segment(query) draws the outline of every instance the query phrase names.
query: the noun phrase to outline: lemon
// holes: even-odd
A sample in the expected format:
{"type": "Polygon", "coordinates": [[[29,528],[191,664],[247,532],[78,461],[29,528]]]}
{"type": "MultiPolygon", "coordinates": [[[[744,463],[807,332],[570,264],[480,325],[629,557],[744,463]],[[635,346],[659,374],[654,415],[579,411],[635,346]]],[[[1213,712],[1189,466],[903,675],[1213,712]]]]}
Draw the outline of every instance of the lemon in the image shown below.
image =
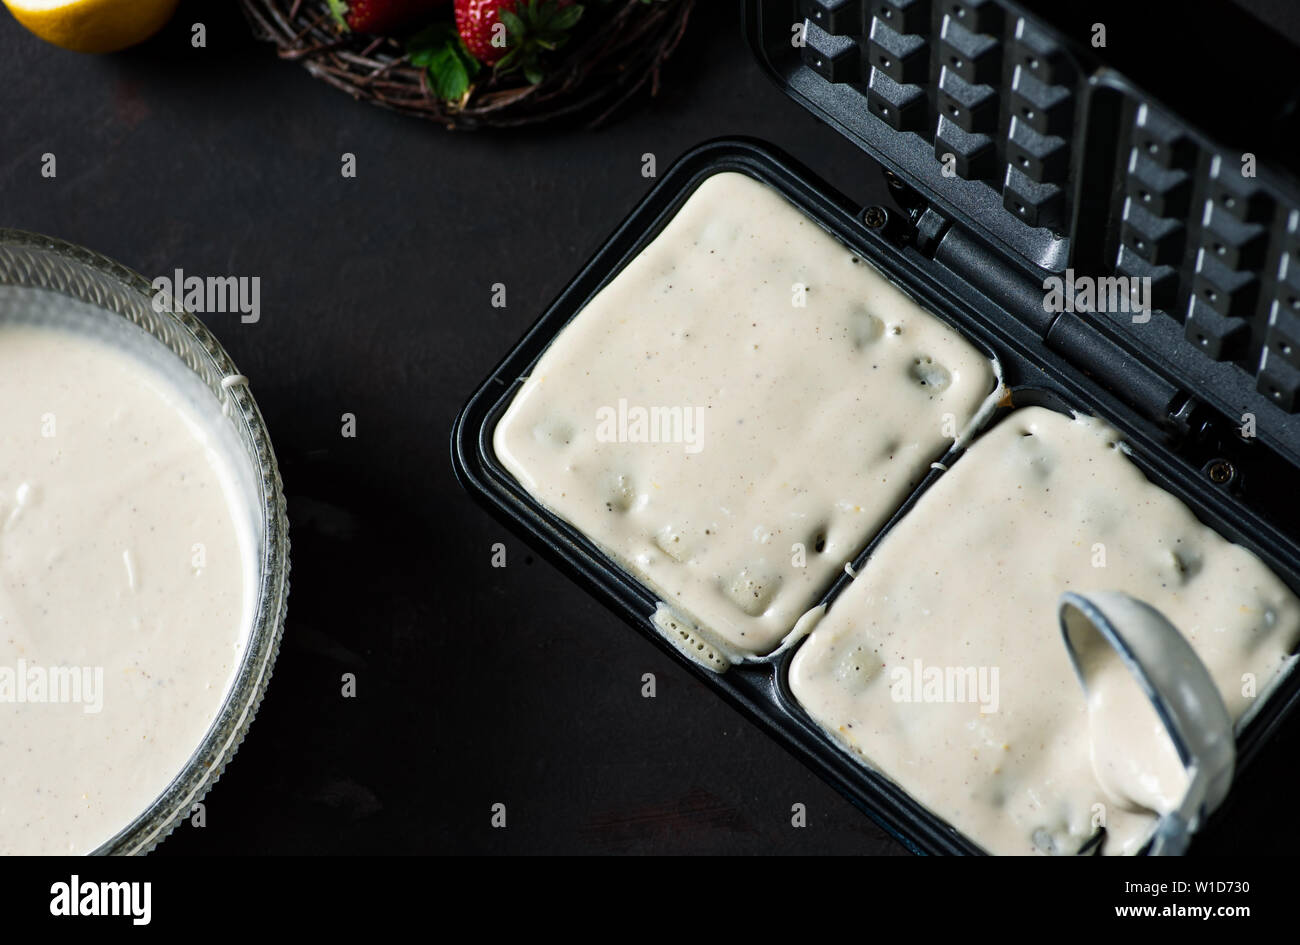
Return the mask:
{"type": "Polygon", "coordinates": [[[103,53],[116,51],[143,41],[158,31],[173,14],[179,0],[3,0],[4,4],[21,24],[40,38],[65,49],[87,53],[103,53]]]}

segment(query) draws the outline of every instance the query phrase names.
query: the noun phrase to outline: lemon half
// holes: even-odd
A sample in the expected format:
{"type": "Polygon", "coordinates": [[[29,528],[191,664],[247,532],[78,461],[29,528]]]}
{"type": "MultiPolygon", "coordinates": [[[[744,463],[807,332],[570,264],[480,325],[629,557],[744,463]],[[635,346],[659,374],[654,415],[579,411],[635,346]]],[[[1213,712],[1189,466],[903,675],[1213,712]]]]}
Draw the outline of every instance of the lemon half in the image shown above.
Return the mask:
{"type": "Polygon", "coordinates": [[[21,24],[40,38],[65,49],[86,53],[104,53],[116,51],[141,42],[154,34],[172,17],[179,0],[3,0],[4,4],[21,24]]]}

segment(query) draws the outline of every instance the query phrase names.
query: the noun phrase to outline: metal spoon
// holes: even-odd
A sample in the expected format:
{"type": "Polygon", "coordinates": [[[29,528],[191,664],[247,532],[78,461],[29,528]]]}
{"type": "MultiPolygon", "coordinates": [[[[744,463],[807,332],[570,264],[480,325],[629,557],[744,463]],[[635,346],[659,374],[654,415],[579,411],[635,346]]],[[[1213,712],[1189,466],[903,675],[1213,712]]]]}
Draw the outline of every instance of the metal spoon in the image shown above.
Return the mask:
{"type": "MultiPolygon", "coordinates": [[[[1145,603],[1118,592],[1096,592],[1085,595],[1067,592],[1060,599],[1059,619],[1066,648],[1086,697],[1089,693],[1089,672],[1095,672],[1099,660],[1082,658],[1099,645],[1112,648],[1154,708],[1185,770],[1187,787],[1181,801],[1160,816],[1149,850],[1149,855],[1180,855],[1206,817],[1225,799],[1232,781],[1235,761],[1235,743],[1231,719],[1214,682],[1188,642],[1164,616],[1145,603]]],[[[1093,730],[1094,757],[1099,732],[1093,730]]]]}

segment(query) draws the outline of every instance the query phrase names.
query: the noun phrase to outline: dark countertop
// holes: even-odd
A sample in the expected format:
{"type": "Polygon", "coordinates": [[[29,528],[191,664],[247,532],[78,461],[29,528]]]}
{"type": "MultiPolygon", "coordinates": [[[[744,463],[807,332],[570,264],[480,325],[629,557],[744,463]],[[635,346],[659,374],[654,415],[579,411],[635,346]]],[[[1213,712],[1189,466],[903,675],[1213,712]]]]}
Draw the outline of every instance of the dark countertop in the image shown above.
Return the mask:
{"type": "MultiPolygon", "coordinates": [[[[474,506],[452,477],[446,438],[460,404],[652,183],[641,176],[641,155],[652,151],[662,169],[691,146],[725,132],[771,140],[863,202],[885,199],[880,178],[853,147],[787,100],[750,59],[728,5],[705,1],[661,97],[599,132],[461,135],[354,102],[253,41],[233,4],[185,4],[170,28],[142,48],[108,58],[83,57],[45,46],[0,12],[0,225],[39,231],[91,247],[142,272],[260,276],[262,320],[246,326],[233,314],[205,318],[249,378],[276,442],[292,521],[293,573],[287,632],[270,691],[246,743],[207,800],[207,827],[184,826],[159,849],[162,855],[208,853],[513,852],[901,853],[902,848],[772,741],[474,506]],[[509,568],[490,568],[491,545],[500,540],[509,548],[509,568]],[[188,24],[208,25],[208,48],[191,49],[188,24]],[[506,802],[510,828],[490,829],[489,808],[506,802]],[[344,672],[358,675],[358,699],[339,696],[344,672]],[[508,308],[490,307],[490,285],[507,284],[508,308]],[[38,173],[43,152],[57,154],[57,179],[38,173]],[[342,153],[357,155],[358,178],[339,175],[342,153]],[[357,438],[339,435],[343,413],[357,415],[357,438]],[[639,694],[646,671],[659,679],[656,700],[639,694]],[[807,828],[789,824],[795,802],[808,806],[807,828]]],[[[1234,793],[1232,815],[1199,845],[1202,851],[1265,851],[1291,844],[1274,823],[1287,809],[1274,788],[1294,773],[1300,726],[1293,721],[1234,793]]]]}

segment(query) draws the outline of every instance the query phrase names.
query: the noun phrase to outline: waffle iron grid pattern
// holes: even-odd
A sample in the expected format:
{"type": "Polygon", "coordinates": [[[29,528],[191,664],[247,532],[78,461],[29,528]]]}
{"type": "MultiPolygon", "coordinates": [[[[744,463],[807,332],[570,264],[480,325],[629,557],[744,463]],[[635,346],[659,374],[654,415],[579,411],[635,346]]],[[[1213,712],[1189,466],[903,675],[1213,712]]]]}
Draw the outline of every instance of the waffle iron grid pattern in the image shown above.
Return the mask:
{"type": "Polygon", "coordinates": [[[1254,178],[1242,176],[1242,153],[1223,148],[1131,87],[1124,89],[1119,127],[1086,127],[1084,101],[1096,65],[1082,49],[1000,0],[794,0],[794,22],[803,22],[802,62],[825,81],[860,93],[863,108],[920,157],[948,163],[957,178],[981,183],[999,198],[1002,211],[1030,227],[1045,228],[1059,238],[1074,231],[1076,212],[1107,213],[1103,247],[1072,247],[1071,258],[1103,259],[1108,274],[1151,278],[1154,317],[1180,321],[1186,341],[1204,357],[1234,364],[1253,378],[1256,392],[1285,413],[1300,413],[1300,210],[1287,185],[1263,170],[1254,178]],[[1074,207],[1076,181],[1087,162],[1103,161],[1115,184],[1110,206],[1074,207]]]}

